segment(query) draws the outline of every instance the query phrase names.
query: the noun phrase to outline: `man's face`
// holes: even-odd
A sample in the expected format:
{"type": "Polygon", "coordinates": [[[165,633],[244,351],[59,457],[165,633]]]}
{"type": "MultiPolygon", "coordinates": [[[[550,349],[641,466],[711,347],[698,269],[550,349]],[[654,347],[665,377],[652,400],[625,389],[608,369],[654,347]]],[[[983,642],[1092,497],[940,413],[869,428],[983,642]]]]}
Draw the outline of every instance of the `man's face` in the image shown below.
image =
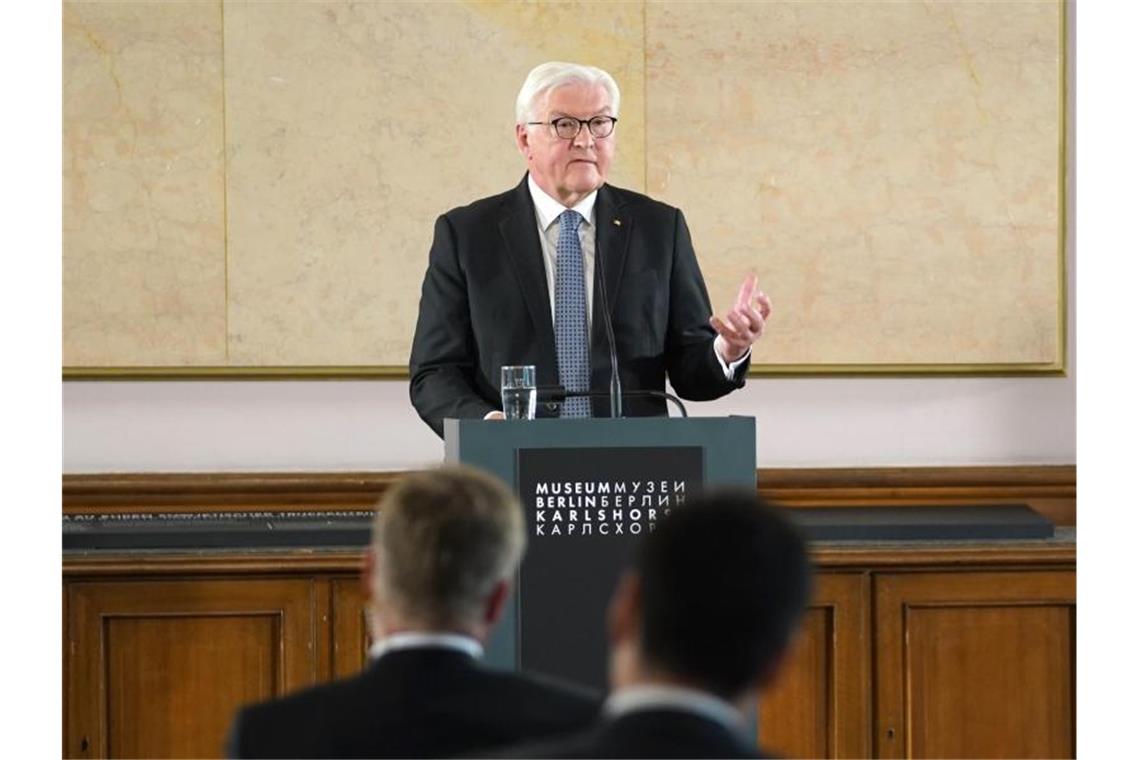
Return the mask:
{"type": "MultiPolygon", "coordinates": [[[[584,124],[574,139],[560,139],[549,125],[519,125],[516,130],[516,139],[519,150],[526,159],[530,174],[541,189],[569,208],[604,183],[615,151],[616,131],[604,138],[595,138],[584,124]]],[[[596,116],[613,116],[607,93],[602,86],[571,83],[553,89],[539,99],[538,107],[528,120],[548,122],[563,116],[570,116],[584,121],[596,116]]]]}

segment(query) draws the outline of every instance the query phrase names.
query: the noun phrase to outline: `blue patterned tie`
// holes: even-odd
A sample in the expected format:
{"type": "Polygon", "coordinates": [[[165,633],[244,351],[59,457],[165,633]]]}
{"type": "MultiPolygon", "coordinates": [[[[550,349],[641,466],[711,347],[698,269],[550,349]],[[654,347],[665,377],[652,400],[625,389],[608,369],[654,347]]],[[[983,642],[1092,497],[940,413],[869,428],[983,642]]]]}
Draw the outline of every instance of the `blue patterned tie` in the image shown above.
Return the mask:
{"type": "MultiPolygon", "coordinates": [[[[557,254],[555,284],[555,322],[556,346],[560,384],[569,391],[588,391],[590,378],[590,347],[587,317],[587,302],[582,251],[578,231],[582,218],[577,212],[568,209],[560,217],[559,237],[556,248],[557,254]]],[[[591,417],[589,398],[571,398],[562,403],[561,417],[591,417]]]]}

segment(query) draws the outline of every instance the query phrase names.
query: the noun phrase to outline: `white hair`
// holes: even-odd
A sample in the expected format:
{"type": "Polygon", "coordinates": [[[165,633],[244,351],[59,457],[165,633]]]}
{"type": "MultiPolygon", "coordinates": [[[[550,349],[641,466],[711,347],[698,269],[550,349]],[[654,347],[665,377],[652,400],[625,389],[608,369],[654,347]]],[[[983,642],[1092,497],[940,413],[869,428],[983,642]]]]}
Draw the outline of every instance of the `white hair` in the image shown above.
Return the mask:
{"type": "Polygon", "coordinates": [[[516,99],[516,124],[524,124],[535,116],[534,109],[539,98],[546,93],[565,84],[578,83],[589,85],[601,85],[606,91],[609,97],[613,116],[618,116],[620,101],[620,93],[617,83],[610,74],[600,68],[579,64],[553,61],[541,64],[532,69],[523,84],[516,99]]]}

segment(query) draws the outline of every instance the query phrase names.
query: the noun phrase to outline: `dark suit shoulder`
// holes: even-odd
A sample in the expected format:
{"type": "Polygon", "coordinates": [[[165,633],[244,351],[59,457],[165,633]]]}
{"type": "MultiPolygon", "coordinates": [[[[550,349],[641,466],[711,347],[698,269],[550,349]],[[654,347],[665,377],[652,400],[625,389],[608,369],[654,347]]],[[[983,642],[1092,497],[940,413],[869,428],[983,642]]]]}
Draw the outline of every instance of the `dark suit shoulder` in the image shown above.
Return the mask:
{"type": "Polygon", "coordinates": [[[309,714],[313,709],[323,705],[347,703],[357,698],[364,690],[364,680],[362,674],[353,677],[314,686],[265,702],[246,708],[245,712],[250,713],[262,712],[279,714],[300,713],[309,714]]]}
{"type": "Polygon", "coordinates": [[[493,689],[519,699],[522,704],[532,703],[541,710],[557,706],[559,714],[573,722],[575,716],[589,719],[597,714],[601,704],[601,696],[593,691],[580,686],[537,674],[523,673],[485,669],[484,674],[491,684],[493,689]]]}
{"type": "Polygon", "coordinates": [[[386,654],[358,676],[316,687],[241,711],[231,738],[230,754],[243,757],[379,757],[448,756],[582,729],[596,717],[601,700],[584,690],[534,677],[487,668],[460,653],[410,650],[386,654]]]}
{"type": "Polygon", "coordinates": [[[670,215],[676,213],[678,208],[635,191],[607,184],[603,188],[611,194],[615,205],[619,204],[636,208],[640,210],[647,210],[670,215]]]}
{"type": "Polygon", "coordinates": [[[723,725],[685,711],[662,709],[633,712],[620,717],[601,720],[585,731],[539,742],[520,744],[505,751],[502,756],[512,758],[729,758],[752,758],[763,757],[743,736],[732,731],[723,725]]]}
{"type": "Polygon", "coordinates": [[[367,700],[367,688],[363,674],[358,676],[312,687],[268,701],[245,707],[238,712],[229,739],[227,754],[232,757],[315,757],[327,755],[322,749],[330,733],[336,734],[337,725],[367,700]]]}
{"type": "Polygon", "coordinates": [[[461,229],[475,223],[485,222],[489,217],[499,217],[517,200],[518,187],[508,191],[476,200],[468,204],[450,209],[444,215],[450,222],[461,229]]]}

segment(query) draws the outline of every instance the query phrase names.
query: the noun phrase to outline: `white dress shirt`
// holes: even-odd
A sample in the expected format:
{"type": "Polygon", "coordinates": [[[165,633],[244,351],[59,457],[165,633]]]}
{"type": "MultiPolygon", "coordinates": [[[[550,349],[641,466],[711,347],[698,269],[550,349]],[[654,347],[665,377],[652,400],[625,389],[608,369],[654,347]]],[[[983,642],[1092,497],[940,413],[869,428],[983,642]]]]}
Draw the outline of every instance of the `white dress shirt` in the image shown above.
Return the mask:
{"type": "Polygon", "coordinates": [[[440,648],[458,651],[477,659],[483,656],[483,647],[476,639],[462,634],[430,632],[402,632],[375,641],[369,649],[370,658],[375,659],[389,652],[409,649],[432,648],[440,648]]]}
{"type": "MultiPolygon", "coordinates": [[[[561,221],[560,216],[568,209],[543,191],[528,173],[528,187],[534,203],[550,299],[552,320],[555,314],[555,281],[557,258],[557,243],[559,238],[561,221]]],[[[596,244],[596,232],[595,205],[597,194],[595,189],[571,208],[583,217],[578,230],[583,258],[583,269],[587,299],[587,329],[592,325],[594,268],[596,244]]]]}
{"type": "Polygon", "coordinates": [[[617,717],[634,711],[669,709],[693,713],[723,725],[735,732],[745,730],[747,725],[743,715],[731,704],[706,692],[674,686],[656,685],[626,687],[611,694],[603,706],[603,713],[609,717],[617,717]]]}

